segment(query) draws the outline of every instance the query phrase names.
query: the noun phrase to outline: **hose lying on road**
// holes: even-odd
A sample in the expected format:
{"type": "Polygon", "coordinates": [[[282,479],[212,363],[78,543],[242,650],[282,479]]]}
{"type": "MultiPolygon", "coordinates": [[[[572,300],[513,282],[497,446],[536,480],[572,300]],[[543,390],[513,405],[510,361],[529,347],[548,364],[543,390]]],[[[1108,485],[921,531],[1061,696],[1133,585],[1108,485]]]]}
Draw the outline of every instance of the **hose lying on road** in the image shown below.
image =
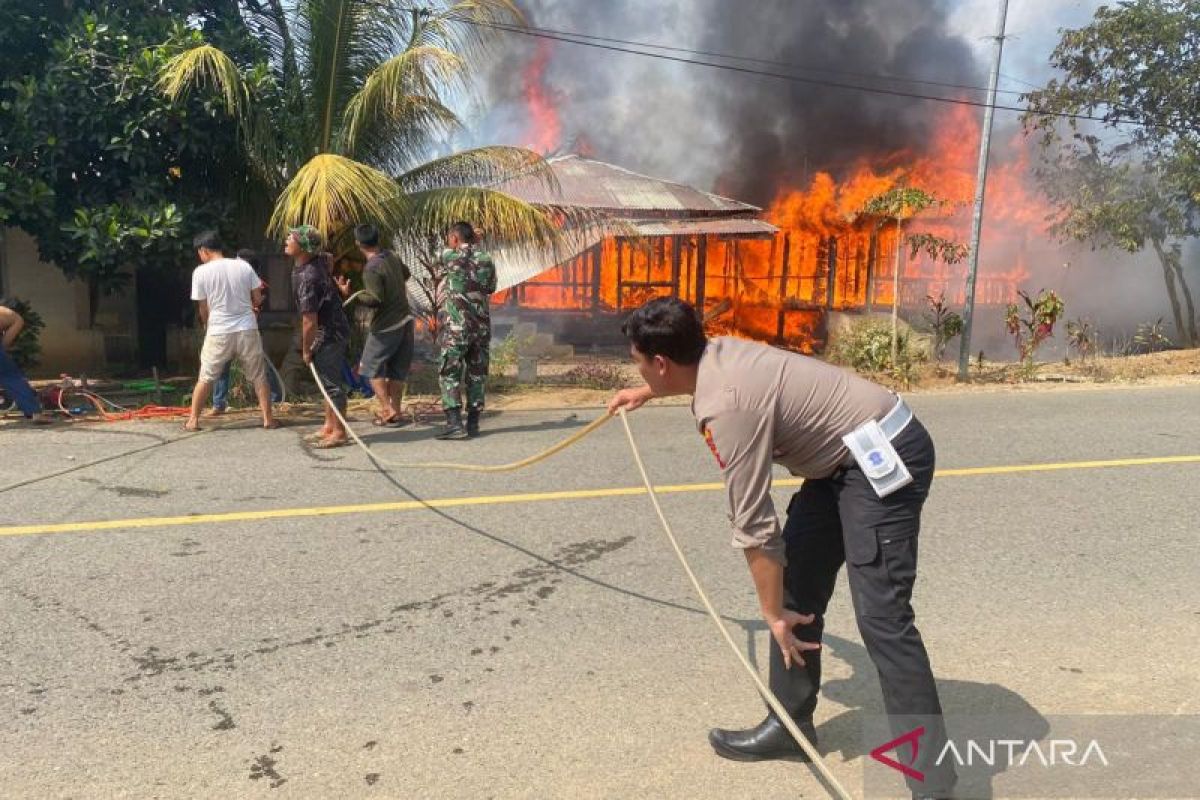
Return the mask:
{"type": "Polygon", "coordinates": [[[375,454],[371,449],[352,429],[336,406],[332,404],[328,394],[314,365],[310,363],[310,370],[321,393],[355,443],[376,463],[381,466],[396,469],[441,469],[485,473],[495,473],[513,471],[530,466],[548,458],[574,444],[602,426],[612,418],[608,414],[595,420],[582,429],[543,451],[527,458],[506,464],[492,465],[482,465],[448,462],[395,462],[375,454]]]}
{"type": "MultiPolygon", "coordinates": [[[[778,699],[763,682],[754,668],[734,641],[690,566],[662,509],[641,457],[624,409],[620,414],[635,463],[662,527],[682,567],[710,617],[742,666],[750,676],[756,688],[802,749],[825,782],[830,795],[841,800],[853,800],[851,796],[826,766],[817,750],[806,738],[778,699]]],[[[497,472],[510,471],[534,464],[565,449],[599,428],[611,418],[610,414],[603,415],[572,435],[541,452],[523,460],[501,465],[478,465],[443,462],[415,462],[401,463],[383,459],[372,451],[352,429],[330,398],[314,365],[310,363],[310,370],[323,396],[349,435],[370,459],[381,466],[409,468],[449,469],[476,472],[497,472]]]]}

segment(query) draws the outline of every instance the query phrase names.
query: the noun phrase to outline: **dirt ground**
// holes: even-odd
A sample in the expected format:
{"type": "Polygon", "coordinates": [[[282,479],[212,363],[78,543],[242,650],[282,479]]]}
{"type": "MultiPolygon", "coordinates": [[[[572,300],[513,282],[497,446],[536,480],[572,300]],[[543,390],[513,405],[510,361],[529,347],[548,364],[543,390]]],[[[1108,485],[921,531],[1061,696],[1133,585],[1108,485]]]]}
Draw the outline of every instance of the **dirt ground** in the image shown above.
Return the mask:
{"type": "MultiPolygon", "coordinates": [[[[867,376],[907,394],[1016,391],[1057,391],[1109,387],[1120,385],[1200,385],[1200,348],[1121,357],[1099,357],[1082,362],[1055,362],[1039,364],[1031,377],[1026,377],[1020,364],[984,362],[981,367],[972,362],[972,382],[960,384],[955,377],[953,365],[925,365],[910,385],[905,386],[887,376],[867,376]]],[[[515,387],[510,391],[495,393],[488,406],[495,410],[528,410],[546,408],[582,408],[604,406],[614,389],[561,386],[550,383],[574,366],[565,364],[539,364],[539,377],[548,384],[515,387]]],[[[621,372],[628,385],[635,385],[639,378],[631,364],[620,364],[621,372]]],[[[672,402],[687,404],[687,398],[680,398],[672,402]]]]}
{"type": "MultiPolygon", "coordinates": [[[[908,386],[886,375],[866,376],[905,394],[931,394],[991,392],[1073,391],[1122,386],[1163,386],[1200,385],[1200,348],[1120,357],[1101,356],[1085,361],[1039,363],[1031,375],[1018,364],[997,362],[971,363],[971,383],[957,382],[954,364],[923,365],[908,386]]],[[[538,384],[520,384],[508,379],[490,391],[488,405],[490,412],[603,407],[619,384],[636,385],[640,380],[632,363],[614,356],[597,358],[581,357],[569,362],[546,362],[538,364],[538,384]]],[[[405,411],[413,414],[417,422],[438,422],[442,416],[437,398],[430,390],[433,374],[414,376],[413,393],[408,396],[405,411]]],[[[280,417],[298,419],[315,417],[319,409],[312,402],[289,403],[278,409],[280,417]]],[[[371,415],[372,401],[360,400],[351,402],[351,416],[365,418],[371,415]]],[[[689,398],[671,398],[659,404],[686,405],[689,398]]],[[[19,422],[13,411],[0,420],[0,424],[19,422]]],[[[235,419],[249,412],[239,410],[229,413],[235,419]]]]}

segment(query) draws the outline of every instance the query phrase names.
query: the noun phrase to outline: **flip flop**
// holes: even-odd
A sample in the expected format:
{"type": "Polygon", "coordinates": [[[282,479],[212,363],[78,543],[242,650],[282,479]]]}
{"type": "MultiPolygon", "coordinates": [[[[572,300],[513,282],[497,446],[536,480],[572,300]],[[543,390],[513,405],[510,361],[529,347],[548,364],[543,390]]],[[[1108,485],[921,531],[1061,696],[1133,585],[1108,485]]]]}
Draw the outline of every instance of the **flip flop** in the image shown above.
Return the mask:
{"type": "Polygon", "coordinates": [[[402,423],[401,415],[397,414],[389,418],[385,419],[378,415],[375,415],[372,420],[372,424],[378,427],[395,427],[402,423]]]}
{"type": "Polygon", "coordinates": [[[336,440],[330,439],[322,439],[313,444],[313,449],[333,449],[348,446],[351,442],[347,439],[336,440]]]}
{"type": "Polygon", "coordinates": [[[316,442],[326,438],[325,434],[319,432],[316,432],[305,435],[303,438],[304,441],[310,443],[316,442]]]}
{"type": "Polygon", "coordinates": [[[278,429],[282,427],[282,423],[278,420],[273,420],[270,424],[265,424],[261,427],[266,430],[271,430],[278,429]]]}

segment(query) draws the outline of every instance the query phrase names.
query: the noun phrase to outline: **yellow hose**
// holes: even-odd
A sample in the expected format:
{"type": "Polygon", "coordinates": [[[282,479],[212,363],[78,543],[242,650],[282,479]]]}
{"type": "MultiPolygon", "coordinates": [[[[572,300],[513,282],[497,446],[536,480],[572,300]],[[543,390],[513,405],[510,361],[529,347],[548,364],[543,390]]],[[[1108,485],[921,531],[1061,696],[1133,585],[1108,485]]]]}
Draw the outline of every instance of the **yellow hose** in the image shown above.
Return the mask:
{"type": "MultiPolygon", "coordinates": [[[[853,800],[851,795],[838,781],[825,764],[816,748],[805,738],[794,721],[778,699],[763,682],[754,668],[734,641],[690,566],[662,509],[639,452],[625,410],[621,408],[620,414],[635,463],[665,534],[686,574],[708,614],[760,693],[788,731],[811,760],[813,766],[825,781],[830,795],[841,800],[853,800]]],[[[447,462],[393,462],[376,455],[351,428],[326,391],[314,364],[310,363],[310,370],[323,396],[352,439],[378,465],[399,468],[447,469],[474,472],[501,472],[517,470],[539,462],[569,447],[604,425],[613,416],[606,413],[570,436],[541,452],[516,462],[498,465],[478,465],[447,462]]]]}

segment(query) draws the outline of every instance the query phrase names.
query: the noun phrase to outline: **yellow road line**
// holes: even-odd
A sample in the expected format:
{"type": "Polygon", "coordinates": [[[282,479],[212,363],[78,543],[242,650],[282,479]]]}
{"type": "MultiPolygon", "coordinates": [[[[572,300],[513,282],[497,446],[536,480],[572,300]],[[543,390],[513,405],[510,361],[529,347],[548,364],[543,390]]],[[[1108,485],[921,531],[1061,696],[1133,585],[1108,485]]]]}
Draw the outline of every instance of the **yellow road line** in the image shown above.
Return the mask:
{"type": "MultiPolygon", "coordinates": [[[[408,501],[187,515],[0,527],[0,536],[17,536],[41,534],[92,532],[110,530],[178,526],[342,515],[477,506],[545,502],[645,495],[644,487],[613,487],[598,489],[442,498],[420,501],[408,501]]],[[[985,467],[938,470],[937,477],[957,477],[1174,464],[1200,463],[1200,455],[1188,455],[985,467]]],[[[718,491],[724,488],[721,482],[655,486],[659,494],[718,491]]],[[[803,481],[795,477],[774,480],[775,487],[796,487],[803,481]]]]}

